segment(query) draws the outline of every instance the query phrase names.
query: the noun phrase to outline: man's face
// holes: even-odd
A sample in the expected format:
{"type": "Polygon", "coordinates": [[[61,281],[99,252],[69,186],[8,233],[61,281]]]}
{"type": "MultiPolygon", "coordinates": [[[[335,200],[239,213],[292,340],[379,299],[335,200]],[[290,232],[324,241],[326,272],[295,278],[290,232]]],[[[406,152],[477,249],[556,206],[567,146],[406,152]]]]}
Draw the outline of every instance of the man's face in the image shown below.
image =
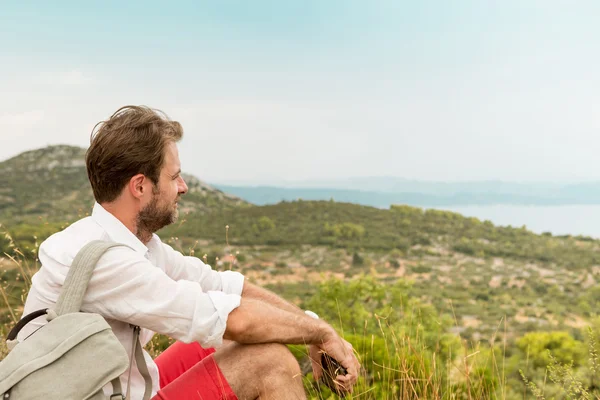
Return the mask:
{"type": "Polygon", "coordinates": [[[177,146],[174,142],[170,142],[167,146],[163,168],[160,173],[158,184],[154,186],[151,199],[142,209],[138,215],[138,230],[143,230],[147,232],[155,232],[164,227],[176,221],[178,217],[178,208],[177,203],[181,195],[186,193],[188,188],[181,175],[180,163],[177,146]]]}

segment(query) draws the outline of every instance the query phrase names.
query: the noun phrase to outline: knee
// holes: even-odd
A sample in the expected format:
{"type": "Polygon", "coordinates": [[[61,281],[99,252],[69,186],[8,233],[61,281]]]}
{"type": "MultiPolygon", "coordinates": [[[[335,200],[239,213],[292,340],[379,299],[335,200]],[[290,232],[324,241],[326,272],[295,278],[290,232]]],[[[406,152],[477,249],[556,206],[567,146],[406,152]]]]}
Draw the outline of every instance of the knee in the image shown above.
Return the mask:
{"type": "Polygon", "coordinates": [[[301,370],[298,362],[286,345],[273,343],[260,346],[262,347],[260,355],[260,364],[266,374],[272,374],[293,376],[301,374],[301,370]]]}

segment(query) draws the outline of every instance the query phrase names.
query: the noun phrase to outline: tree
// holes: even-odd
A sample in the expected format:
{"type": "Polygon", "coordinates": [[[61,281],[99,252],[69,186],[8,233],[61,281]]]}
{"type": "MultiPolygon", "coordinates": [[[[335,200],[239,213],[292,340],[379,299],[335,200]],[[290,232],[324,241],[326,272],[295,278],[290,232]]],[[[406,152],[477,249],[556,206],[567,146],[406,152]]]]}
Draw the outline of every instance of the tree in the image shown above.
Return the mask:
{"type": "Polygon", "coordinates": [[[261,216],[258,220],[257,223],[253,224],[252,228],[255,233],[256,234],[260,234],[262,233],[271,231],[275,229],[275,224],[269,217],[265,216],[261,216]]]}
{"type": "Polygon", "coordinates": [[[586,352],[584,343],[576,340],[567,332],[562,332],[531,332],[516,341],[517,346],[524,354],[528,354],[529,359],[536,368],[544,368],[551,362],[550,353],[559,363],[566,364],[573,362],[573,367],[581,366],[585,360],[586,352]]]}

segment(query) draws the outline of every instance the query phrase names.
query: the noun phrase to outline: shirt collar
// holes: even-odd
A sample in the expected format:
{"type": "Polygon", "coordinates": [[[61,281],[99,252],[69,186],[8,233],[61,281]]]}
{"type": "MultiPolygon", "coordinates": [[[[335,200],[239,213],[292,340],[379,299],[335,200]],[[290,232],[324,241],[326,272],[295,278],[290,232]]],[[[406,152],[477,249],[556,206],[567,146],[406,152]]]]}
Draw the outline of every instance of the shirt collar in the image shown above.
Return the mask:
{"type": "Polygon", "coordinates": [[[131,247],[136,251],[144,255],[147,253],[148,249],[126,226],[113,215],[104,209],[99,203],[95,202],[92,213],[92,218],[104,229],[111,239],[118,243],[120,243],[131,247]]]}

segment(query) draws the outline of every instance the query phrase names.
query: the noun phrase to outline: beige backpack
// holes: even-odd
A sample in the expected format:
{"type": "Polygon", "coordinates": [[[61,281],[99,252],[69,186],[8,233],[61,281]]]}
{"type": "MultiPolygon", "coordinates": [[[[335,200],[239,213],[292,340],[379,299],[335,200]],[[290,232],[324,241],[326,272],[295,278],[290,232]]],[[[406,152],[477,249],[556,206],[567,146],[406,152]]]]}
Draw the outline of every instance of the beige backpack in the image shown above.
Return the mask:
{"type": "Polygon", "coordinates": [[[133,349],[131,359],[127,358],[127,353],[104,318],[98,314],[80,312],[81,304],[95,265],[105,250],[122,244],[101,241],[93,241],[84,246],[76,256],[70,268],[55,308],[39,310],[26,316],[12,329],[7,338],[7,343],[11,351],[0,363],[0,393],[2,400],[31,400],[35,399],[86,400],[131,400],[123,392],[119,378],[129,367],[133,369],[133,358],[135,353],[137,367],[145,380],[144,400],[148,400],[151,394],[152,384],[139,340],[139,327],[134,327],[133,349]],[[26,324],[45,314],[48,322],[21,342],[17,342],[16,338],[18,333],[26,324]],[[103,388],[107,383],[112,383],[112,394],[108,397],[104,395],[103,388]]]}

